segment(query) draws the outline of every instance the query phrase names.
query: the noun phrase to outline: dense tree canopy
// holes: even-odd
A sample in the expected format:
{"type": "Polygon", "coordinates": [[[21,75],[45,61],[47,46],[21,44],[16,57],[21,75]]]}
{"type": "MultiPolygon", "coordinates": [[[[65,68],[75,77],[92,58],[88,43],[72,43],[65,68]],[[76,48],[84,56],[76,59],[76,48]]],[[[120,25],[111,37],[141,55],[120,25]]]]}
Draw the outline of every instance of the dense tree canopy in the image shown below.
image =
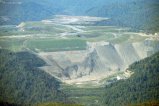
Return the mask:
{"type": "Polygon", "coordinates": [[[24,104],[37,103],[53,101],[58,102],[58,101],[63,102],[65,102],[66,97],[59,89],[58,91],[60,82],[56,79],[38,68],[39,67],[45,65],[45,62],[33,54],[32,54],[28,52],[22,52],[16,53],[6,50],[2,50],[1,48],[0,53],[0,100],[2,101],[19,104],[24,104]]]}
{"type": "Polygon", "coordinates": [[[111,84],[105,87],[105,93],[102,101],[103,103],[104,104],[110,106],[123,106],[133,104],[142,103],[150,101],[159,101],[159,53],[157,53],[152,56],[140,61],[136,62],[130,66],[128,70],[133,71],[134,73],[130,78],[126,80],[122,80],[118,82],[111,84]]]}

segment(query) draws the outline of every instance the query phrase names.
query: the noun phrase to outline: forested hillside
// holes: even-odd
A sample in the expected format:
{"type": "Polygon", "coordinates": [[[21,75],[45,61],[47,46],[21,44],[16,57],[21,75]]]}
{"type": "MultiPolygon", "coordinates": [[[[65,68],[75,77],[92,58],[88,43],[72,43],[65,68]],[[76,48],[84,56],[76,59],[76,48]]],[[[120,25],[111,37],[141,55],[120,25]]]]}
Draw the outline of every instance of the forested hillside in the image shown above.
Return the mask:
{"type": "Polygon", "coordinates": [[[24,21],[35,21],[49,18],[53,16],[54,15],[58,15],[89,16],[107,17],[111,19],[107,22],[101,23],[107,25],[120,26],[129,27],[136,31],[143,30],[150,33],[154,32],[159,31],[158,27],[159,23],[158,19],[159,15],[158,8],[159,10],[159,4],[158,0],[119,0],[100,0],[96,1],[92,0],[66,0],[54,0],[37,0],[39,1],[31,0],[17,0],[13,1],[5,0],[1,0],[0,3],[0,24],[18,24],[24,21]]]}
{"type": "Polygon", "coordinates": [[[130,78],[126,80],[122,80],[118,82],[111,84],[105,87],[105,93],[102,101],[104,105],[113,106],[124,106],[143,103],[146,102],[144,103],[151,101],[159,101],[159,53],[157,53],[152,56],[140,61],[136,62],[130,66],[128,70],[133,71],[134,73],[130,78]]]}
{"type": "Polygon", "coordinates": [[[78,106],[82,105],[91,106],[144,106],[159,105],[159,23],[159,0],[0,0],[0,106],[26,106],[78,106]]]}
{"type": "Polygon", "coordinates": [[[46,5],[36,2],[30,2],[27,0],[18,0],[14,2],[13,1],[9,1],[3,0],[7,2],[0,2],[0,24],[3,25],[10,24],[8,25],[13,24],[18,24],[24,21],[36,21],[44,19],[54,15],[59,11],[56,7],[55,8],[53,3],[52,6],[46,5]]]}
{"type": "Polygon", "coordinates": [[[18,104],[24,104],[39,103],[52,101],[53,102],[66,102],[66,97],[59,89],[58,91],[60,82],[56,79],[52,77],[43,71],[38,68],[39,67],[45,64],[45,62],[33,54],[26,52],[22,52],[16,53],[6,50],[2,50],[1,48],[0,53],[0,101],[18,104]]]}
{"type": "Polygon", "coordinates": [[[88,13],[86,14],[98,16],[109,17],[110,19],[111,20],[107,21],[104,23],[103,24],[119,26],[128,27],[132,28],[135,31],[143,30],[144,32],[153,33],[157,31],[157,32],[159,31],[158,27],[159,23],[158,19],[159,15],[159,13],[157,12],[159,8],[159,2],[156,0],[150,0],[152,1],[144,0],[133,0],[125,1],[127,0],[123,0],[121,1],[117,1],[109,3],[105,3],[103,6],[96,8],[92,8],[86,12],[88,13]]]}

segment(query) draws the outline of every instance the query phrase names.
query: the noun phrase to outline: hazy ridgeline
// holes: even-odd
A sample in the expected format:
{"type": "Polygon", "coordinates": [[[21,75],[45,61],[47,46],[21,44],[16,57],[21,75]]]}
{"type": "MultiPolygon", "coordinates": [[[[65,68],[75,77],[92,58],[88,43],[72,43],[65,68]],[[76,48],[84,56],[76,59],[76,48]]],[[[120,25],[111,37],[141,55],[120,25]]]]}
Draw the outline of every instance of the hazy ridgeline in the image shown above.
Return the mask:
{"type": "Polygon", "coordinates": [[[0,105],[9,106],[19,106],[23,105],[32,106],[93,106],[159,106],[159,31],[159,0],[0,0],[0,105]]]}
{"type": "Polygon", "coordinates": [[[0,22],[2,24],[17,24],[23,21],[33,21],[40,20],[52,17],[54,15],[60,14],[71,15],[80,15],[85,16],[83,15],[90,16],[107,17],[112,19],[108,22],[103,22],[98,24],[101,24],[117,26],[131,27],[135,30],[146,30],[147,32],[151,32],[158,31],[158,18],[159,14],[158,12],[159,4],[158,0],[128,0],[130,1],[124,0],[119,0],[121,1],[115,0],[96,0],[98,1],[90,0],[39,0],[38,1],[32,0],[17,0],[12,3],[10,3],[14,1],[1,0],[0,5],[0,15],[1,13],[0,22]]]}

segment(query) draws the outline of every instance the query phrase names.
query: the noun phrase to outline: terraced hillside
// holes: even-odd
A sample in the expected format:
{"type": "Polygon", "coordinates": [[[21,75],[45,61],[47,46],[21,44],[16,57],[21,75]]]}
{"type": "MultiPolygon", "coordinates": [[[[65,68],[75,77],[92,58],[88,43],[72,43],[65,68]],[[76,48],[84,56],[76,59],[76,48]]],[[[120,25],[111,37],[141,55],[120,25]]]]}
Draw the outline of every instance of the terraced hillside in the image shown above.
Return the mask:
{"type": "Polygon", "coordinates": [[[104,20],[108,22],[109,18],[83,16],[82,16],[56,15],[51,19],[34,22],[23,22],[16,26],[1,26],[0,28],[2,35],[0,38],[1,48],[5,49],[9,49],[15,51],[28,51],[32,52],[42,59],[47,63],[45,66],[40,67],[41,69],[65,83],[70,84],[75,84],[80,87],[82,87],[88,84],[91,86],[104,86],[102,85],[110,82],[103,80],[113,76],[112,80],[113,79],[124,79],[129,77],[125,77],[124,71],[128,68],[128,66],[134,62],[142,59],[153,54],[159,50],[159,46],[158,39],[159,41],[158,33],[152,34],[138,33],[132,32],[127,28],[123,28],[112,26],[97,26],[96,23],[104,20]]]}
{"type": "Polygon", "coordinates": [[[138,106],[142,105],[147,106],[158,106],[159,102],[159,29],[159,0],[0,0],[0,106],[82,106],[138,106]]]}

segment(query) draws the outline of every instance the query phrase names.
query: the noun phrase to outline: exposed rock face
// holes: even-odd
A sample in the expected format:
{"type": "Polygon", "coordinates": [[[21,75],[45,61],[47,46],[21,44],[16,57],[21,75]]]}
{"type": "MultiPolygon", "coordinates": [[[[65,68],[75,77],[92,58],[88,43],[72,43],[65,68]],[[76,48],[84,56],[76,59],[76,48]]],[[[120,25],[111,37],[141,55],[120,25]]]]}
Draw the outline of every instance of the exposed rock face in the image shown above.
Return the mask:
{"type": "MultiPolygon", "coordinates": [[[[140,57],[139,56],[137,52],[137,51],[141,51],[140,50],[134,47],[133,48],[133,44],[128,44],[130,43],[127,44],[115,45],[116,50],[119,55],[122,59],[123,66],[126,67],[132,63],[143,58],[144,58],[144,56],[140,57]]],[[[141,52],[145,52],[147,51],[143,51],[141,52]]]]}
{"type": "Polygon", "coordinates": [[[100,76],[102,75],[106,77],[107,76],[111,75],[111,73],[119,71],[124,71],[128,66],[134,62],[144,58],[148,56],[148,52],[152,52],[154,51],[152,46],[148,44],[145,43],[145,41],[143,42],[130,43],[112,44],[107,42],[100,44],[100,42],[96,43],[92,43],[92,47],[90,42],[87,50],[83,51],[71,51],[59,52],[39,53],[40,58],[41,57],[47,62],[48,66],[45,66],[41,68],[45,70],[45,71],[58,78],[64,81],[67,80],[76,80],[81,79],[86,77],[90,77],[86,80],[94,80],[100,76]],[[93,76],[93,79],[89,78],[93,76]]]}

